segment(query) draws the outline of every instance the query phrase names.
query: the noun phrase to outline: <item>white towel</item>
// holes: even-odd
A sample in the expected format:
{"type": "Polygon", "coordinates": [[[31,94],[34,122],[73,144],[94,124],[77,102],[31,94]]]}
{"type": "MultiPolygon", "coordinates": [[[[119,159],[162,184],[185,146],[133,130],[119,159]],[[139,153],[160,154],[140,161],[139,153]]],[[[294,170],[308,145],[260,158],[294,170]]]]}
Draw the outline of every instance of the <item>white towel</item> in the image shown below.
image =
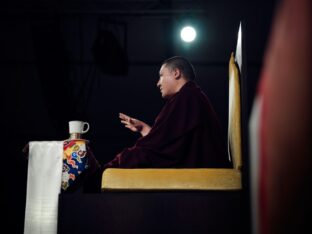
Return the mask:
{"type": "Polygon", "coordinates": [[[25,213],[24,234],[56,234],[57,232],[58,199],[61,187],[63,151],[63,141],[34,141],[29,143],[29,150],[28,169],[26,203],[25,213]]]}

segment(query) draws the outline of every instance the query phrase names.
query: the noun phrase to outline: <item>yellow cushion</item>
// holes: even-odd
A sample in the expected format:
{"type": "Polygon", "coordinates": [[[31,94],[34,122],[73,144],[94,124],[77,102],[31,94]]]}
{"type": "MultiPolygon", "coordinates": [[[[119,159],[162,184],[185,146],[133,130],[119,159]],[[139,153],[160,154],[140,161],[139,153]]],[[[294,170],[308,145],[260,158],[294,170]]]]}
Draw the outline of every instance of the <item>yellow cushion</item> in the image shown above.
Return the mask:
{"type": "Polygon", "coordinates": [[[241,171],[234,169],[198,169],[200,168],[192,169],[122,169],[110,168],[105,170],[102,176],[102,190],[238,190],[242,188],[241,179],[241,171]]]}

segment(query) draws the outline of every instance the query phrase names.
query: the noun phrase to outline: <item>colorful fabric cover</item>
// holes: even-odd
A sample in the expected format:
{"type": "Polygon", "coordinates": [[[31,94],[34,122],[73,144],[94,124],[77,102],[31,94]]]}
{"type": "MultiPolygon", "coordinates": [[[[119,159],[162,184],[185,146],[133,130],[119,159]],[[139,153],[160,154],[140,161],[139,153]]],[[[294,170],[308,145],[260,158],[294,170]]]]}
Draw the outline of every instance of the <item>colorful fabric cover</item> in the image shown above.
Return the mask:
{"type": "Polygon", "coordinates": [[[76,140],[65,140],[63,146],[63,157],[62,180],[61,187],[62,191],[64,191],[73,183],[84,170],[88,168],[87,149],[87,145],[88,141],[80,139],[76,140]]]}

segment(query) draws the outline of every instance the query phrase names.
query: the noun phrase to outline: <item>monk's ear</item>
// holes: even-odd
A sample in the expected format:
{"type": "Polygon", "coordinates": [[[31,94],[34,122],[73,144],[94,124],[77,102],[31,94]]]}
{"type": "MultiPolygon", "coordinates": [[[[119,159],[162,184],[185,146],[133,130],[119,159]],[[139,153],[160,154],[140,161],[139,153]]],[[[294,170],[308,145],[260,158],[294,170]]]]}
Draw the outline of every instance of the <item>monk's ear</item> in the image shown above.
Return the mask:
{"type": "Polygon", "coordinates": [[[182,74],[181,73],[180,69],[176,68],[173,70],[174,79],[175,78],[176,79],[180,79],[182,74]]]}

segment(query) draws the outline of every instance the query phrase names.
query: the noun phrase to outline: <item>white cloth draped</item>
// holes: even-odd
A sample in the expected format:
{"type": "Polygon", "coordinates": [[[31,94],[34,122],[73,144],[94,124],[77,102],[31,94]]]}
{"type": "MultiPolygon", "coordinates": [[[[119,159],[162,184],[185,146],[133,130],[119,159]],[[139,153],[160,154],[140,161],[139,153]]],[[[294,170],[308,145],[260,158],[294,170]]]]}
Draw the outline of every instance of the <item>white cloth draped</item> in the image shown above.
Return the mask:
{"type": "Polygon", "coordinates": [[[58,198],[61,187],[61,182],[63,158],[63,141],[33,141],[29,143],[29,153],[28,166],[27,185],[26,204],[25,213],[24,234],[56,234],[57,232],[58,198]]]}

